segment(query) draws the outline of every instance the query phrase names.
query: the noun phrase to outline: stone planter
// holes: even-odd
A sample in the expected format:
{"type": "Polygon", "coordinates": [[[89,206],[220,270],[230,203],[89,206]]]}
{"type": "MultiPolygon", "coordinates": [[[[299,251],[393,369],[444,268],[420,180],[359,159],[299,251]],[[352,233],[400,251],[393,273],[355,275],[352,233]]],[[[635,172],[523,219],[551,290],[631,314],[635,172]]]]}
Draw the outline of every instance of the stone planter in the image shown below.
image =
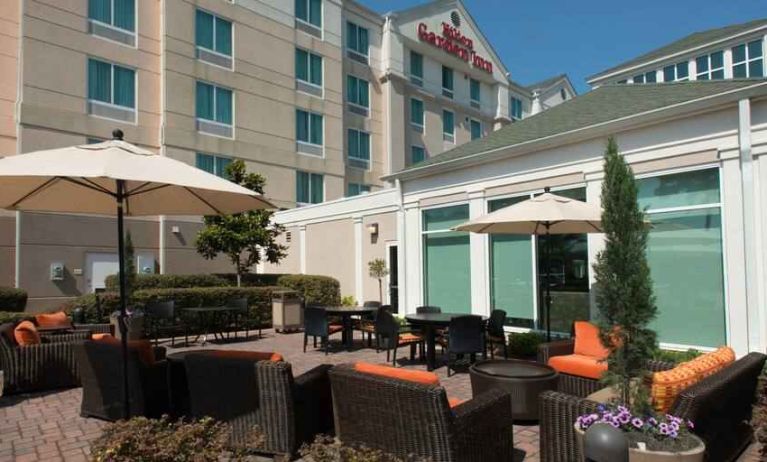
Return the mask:
{"type": "MultiPolygon", "coordinates": [[[[703,462],[704,458],[705,446],[704,442],[694,435],[692,435],[700,444],[696,447],[687,451],[677,452],[655,451],[644,451],[634,448],[629,448],[629,462],[703,462]]],[[[574,425],[576,436],[579,453],[583,454],[583,440],[584,432],[574,425]]],[[[580,461],[585,461],[582,455],[580,461]]]]}

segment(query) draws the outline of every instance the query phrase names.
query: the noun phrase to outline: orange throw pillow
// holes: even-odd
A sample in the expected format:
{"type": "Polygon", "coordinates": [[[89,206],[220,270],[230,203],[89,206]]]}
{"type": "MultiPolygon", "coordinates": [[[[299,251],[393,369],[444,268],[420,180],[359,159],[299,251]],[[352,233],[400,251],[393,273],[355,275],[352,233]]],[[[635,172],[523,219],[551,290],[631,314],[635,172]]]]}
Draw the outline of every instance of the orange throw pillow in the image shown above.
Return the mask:
{"type": "Polygon", "coordinates": [[[354,367],[357,372],[381,376],[427,385],[439,385],[439,379],[437,375],[431,372],[392,367],[390,366],[373,364],[364,362],[357,362],[354,367]]]}
{"type": "Polygon", "coordinates": [[[685,364],[681,364],[670,370],[653,373],[650,393],[654,408],[659,412],[667,412],[673,404],[676,398],[683,390],[696,383],[701,378],[700,374],[690,367],[685,364]]]}
{"type": "MultiPolygon", "coordinates": [[[[128,346],[129,350],[137,350],[139,358],[144,364],[150,365],[155,363],[155,354],[150,340],[128,340],[128,346]]],[[[111,335],[106,335],[98,339],[93,339],[96,341],[113,345],[119,347],[121,344],[121,340],[111,335]]]]}
{"type": "Polygon", "coordinates": [[[64,311],[60,311],[55,313],[39,314],[35,316],[35,320],[38,326],[44,328],[71,328],[72,324],[64,311]]]}
{"type": "Polygon", "coordinates": [[[574,323],[575,331],[575,335],[574,354],[588,356],[598,359],[605,359],[609,356],[609,351],[602,343],[599,337],[599,328],[595,325],[589,322],[583,321],[577,321],[574,323]]]}
{"type": "Polygon", "coordinates": [[[210,353],[214,356],[223,358],[246,359],[256,361],[270,361],[275,362],[284,361],[283,357],[279,353],[269,352],[259,352],[235,350],[215,350],[210,353]]]}
{"type": "Polygon", "coordinates": [[[577,354],[570,355],[554,356],[549,359],[547,364],[559,372],[565,374],[593,379],[600,379],[603,374],[608,369],[608,365],[606,361],[602,361],[594,357],[577,354]]]}
{"type": "Polygon", "coordinates": [[[735,361],[736,356],[734,351],[731,347],[727,346],[722,346],[713,352],[709,353],[711,355],[715,357],[721,361],[725,366],[735,361]]]}
{"type": "Polygon", "coordinates": [[[17,343],[22,346],[41,344],[41,338],[34,324],[30,321],[22,321],[14,328],[14,336],[17,343]]]}

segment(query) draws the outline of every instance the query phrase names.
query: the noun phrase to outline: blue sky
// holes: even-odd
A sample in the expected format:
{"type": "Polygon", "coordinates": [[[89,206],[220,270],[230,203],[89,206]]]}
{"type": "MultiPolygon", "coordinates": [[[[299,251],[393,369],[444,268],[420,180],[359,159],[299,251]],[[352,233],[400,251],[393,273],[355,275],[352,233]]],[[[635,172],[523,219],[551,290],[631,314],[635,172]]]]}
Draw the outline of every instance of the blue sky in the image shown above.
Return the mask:
{"type": "MultiPolygon", "coordinates": [[[[584,78],[595,73],[694,32],[767,17],[767,3],[763,0],[646,0],[639,2],[626,2],[611,0],[463,0],[466,6],[517,82],[528,84],[563,72],[567,72],[580,93],[589,89],[584,78]]],[[[425,0],[359,0],[373,10],[383,13],[425,3],[425,0]]]]}

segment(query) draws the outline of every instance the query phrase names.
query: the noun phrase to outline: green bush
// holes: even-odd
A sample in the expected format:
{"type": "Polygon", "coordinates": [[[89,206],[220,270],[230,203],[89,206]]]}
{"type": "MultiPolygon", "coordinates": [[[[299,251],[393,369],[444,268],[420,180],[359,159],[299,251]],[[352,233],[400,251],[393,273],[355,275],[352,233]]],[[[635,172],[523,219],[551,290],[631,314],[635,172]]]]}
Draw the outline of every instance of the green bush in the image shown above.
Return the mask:
{"type": "Polygon", "coordinates": [[[66,302],[58,308],[62,310],[71,316],[73,311],[78,308],[82,308],[84,315],[85,323],[108,323],[110,314],[119,309],[119,294],[115,292],[107,292],[99,294],[86,294],[66,302]]]}
{"type": "Polygon", "coordinates": [[[536,357],[539,344],[546,342],[546,337],[544,334],[537,332],[527,332],[525,333],[515,333],[509,334],[508,341],[508,348],[511,356],[522,358],[536,357]]]}
{"type": "Polygon", "coordinates": [[[685,351],[666,350],[658,348],[653,354],[653,359],[661,361],[670,362],[677,364],[683,362],[689,361],[701,355],[700,351],[693,349],[689,349],[685,351]]]}
{"type": "MultiPolygon", "coordinates": [[[[141,274],[137,276],[133,286],[133,290],[137,290],[167,288],[219,287],[232,285],[224,278],[210,274],[192,274],[186,275],[164,274],[141,274]]],[[[110,275],[105,280],[106,291],[115,292],[119,291],[119,283],[117,275],[110,275]]]]}
{"type": "Polygon", "coordinates": [[[341,301],[340,289],[340,285],[339,281],[331,277],[314,275],[281,275],[277,281],[277,285],[291,289],[300,293],[305,303],[330,306],[333,305],[339,305],[341,301]]]}
{"type": "MultiPolygon", "coordinates": [[[[279,285],[277,282],[280,277],[285,274],[260,274],[248,273],[241,276],[241,280],[242,286],[274,286],[279,285]]],[[[236,274],[232,273],[219,273],[214,275],[227,281],[227,285],[236,286],[236,274]]]]}
{"type": "Polygon", "coordinates": [[[0,311],[0,324],[3,324],[11,322],[17,322],[25,319],[29,319],[32,317],[27,313],[0,311]]]}
{"type": "Polygon", "coordinates": [[[22,289],[4,287],[0,287],[0,311],[19,312],[23,312],[25,308],[27,300],[27,292],[22,289]]]}

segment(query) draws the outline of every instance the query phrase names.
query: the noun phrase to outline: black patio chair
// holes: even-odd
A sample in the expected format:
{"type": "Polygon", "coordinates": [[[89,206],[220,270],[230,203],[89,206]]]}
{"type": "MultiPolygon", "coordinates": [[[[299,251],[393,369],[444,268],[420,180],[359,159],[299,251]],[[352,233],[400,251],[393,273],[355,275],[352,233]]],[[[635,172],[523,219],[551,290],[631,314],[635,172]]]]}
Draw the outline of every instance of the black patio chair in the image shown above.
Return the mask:
{"type": "MultiPolygon", "coordinates": [[[[359,329],[363,336],[363,341],[366,333],[367,334],[368,344],[368,348],[373,347],[373,343],[372,339],[375,332],[376,321],[379,312],[383,311],[387,311],[391,314],[391,305],[380,305],[377,311],[368,315],[364,316],[360,321],[360,325],[359,329]]],[[[376,350],[378,353],[378,348],[376,343],[376,350]]]]}
{"type": "MultiPolygon", "coordinates": [[[[247,297],[242,297],[229,300],[226,306],[233,309],[230,313],[230,326],[234,333],[234,337],[237,338],[237,331],[245,329],[245,338],[248,339],[248,324],[250,320],[249,311],[249,305],[247,297]]],[[[259,338],[261,335],[260,326],[259,328],[259,338]]]]}
{"type": "Polygon", "coordinates": [[[491,359],[494,359],[495,345],[501,345],[503,349],[503,354],[505,359],[508,359],[508,355],[506,337],[503,327],[506,319],[507,314],[504,310],[496,309],[491,312],[487,325],[486,340],[486,345],[490,350],[490,355],[491,359]]]}
{"type": "Polygon", "coordinates": [[[387,351],[387,363],[390,359],[392,349],[393,350],[392,365],[396,366],[397,353],[397,349],[402,346],[410,346],[410,359],[414,360],[416,347],[420,347],[420,355],[423,356],[425,340],[423,336],[417,333],[409,332],[401,332],[399,323],[390,312],[384,309],[379,309],[375,323],[376,349],[377,352],[383,349],[387,351]]]}
{"type": "Polygon", "coordinates": [[[454,357],[457,361],[458,356],[470,355],[470,362],[474,361],[477,353],[481,353],[484,357],[486,356],[484,322],[481,316],[473,315],[456,316],[451,319],[446,339],[448,360],[447,365],[449,377],[451,373],[451,369],[454,369],[455,364],[454,357]]]}
{"type": "Polygon", "coordinates": [[[183,330],[185,338],[185,343],[188,344],[188,330],[185,323],[177,316],[175,303],[172,299],[165,301],[154,301],[147,304],[145,308],[145,319],[147,323],[147,331],[150,337],[154,342],[156,347],[159,343],[159,337],[170,335],[171,341],[171,346],[175,346],[175,338],[176,334],[183,330]]]}
{"type": "Polygon", "coordinates": [[[304,311],[304,341],[303,350],[305,354],[309,336],[313,336],[313,342],[315,349],[317,346],[317,338],[319,337],[321,341],[321,346],[324,347],[325,354],[327,355],[329,351],[329,336],[336,333],[343,331],[343,326],[336,324],[331,324],[328,319],[325,309],[318,307],[307,306],[304,311]]]}

